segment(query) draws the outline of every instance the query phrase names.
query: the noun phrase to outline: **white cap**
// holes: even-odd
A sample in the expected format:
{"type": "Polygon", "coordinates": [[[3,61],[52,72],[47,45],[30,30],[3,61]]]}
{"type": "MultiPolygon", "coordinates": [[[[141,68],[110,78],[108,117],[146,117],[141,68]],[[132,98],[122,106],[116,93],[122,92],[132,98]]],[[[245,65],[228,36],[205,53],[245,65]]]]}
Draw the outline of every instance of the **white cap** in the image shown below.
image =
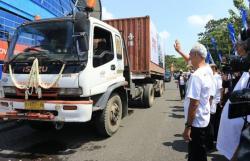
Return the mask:
{"type": "Polygon", "coordinates": [[[207,50],[205,46],[199,43],[196,43],[192,48],[190,52],[195,52],[199,54],[204,58],[208,57],[207,56],[207,50]]]}

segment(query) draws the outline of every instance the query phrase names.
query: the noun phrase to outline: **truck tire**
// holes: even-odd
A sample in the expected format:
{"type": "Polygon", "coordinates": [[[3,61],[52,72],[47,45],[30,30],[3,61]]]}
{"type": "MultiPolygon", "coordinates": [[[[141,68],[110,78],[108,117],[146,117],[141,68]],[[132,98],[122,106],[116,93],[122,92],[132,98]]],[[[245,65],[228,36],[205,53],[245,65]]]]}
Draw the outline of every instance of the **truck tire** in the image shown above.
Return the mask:
{"type": "Polygon", "coordinates": [[[159,88],[158,86],[159,90],[157,92],[156,90],[156,95],[157,97],[161,97],[163,95],[164,89],[164,82],[161,80],[159,80],[159,88]]]}
{"type": "Polygon", "coordinates": [[[147,84],[144,88],[144,101],[143,101],[145,106],[149,108],[153,105],[154,101],[154,94],[155,92],[152,84],[147,84]]]}
{"type": "Polygon", "coordinates": [[[160,88],[159,97],[163,97],[162,96],[164,92],[164,81],[162,80],[160,80],[160,88]]]}
{"type": "Polygon", "coordinates": [[[106,137],[109,137],[113,135],[118,129],[120,125],[122,117],[122,102],[120,96],[117,94],[112,94],[109,99],[107,103],[106,108],[97,116],[95,121],[97,130],[100,134],[106,137]]]}

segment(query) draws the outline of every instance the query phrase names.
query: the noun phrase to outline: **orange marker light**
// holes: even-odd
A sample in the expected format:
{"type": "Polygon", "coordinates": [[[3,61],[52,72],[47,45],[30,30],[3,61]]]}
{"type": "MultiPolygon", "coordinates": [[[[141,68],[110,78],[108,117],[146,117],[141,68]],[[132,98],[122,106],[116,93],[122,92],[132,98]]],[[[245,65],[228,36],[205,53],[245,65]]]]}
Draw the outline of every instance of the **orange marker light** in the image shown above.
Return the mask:
{"type": "Polygon", "coordinates": [[[96,0],[88,0],[87,3],[87,7],[93,9],[95,8],[96,4],[96,0]]]}
{"type": "Polygon", "coordinates": [[[38,15],[37,14],[34,18],[34,20],[40,20],[42,18],[38,15]]]}
{"type": "Polygon", "coordinates": [[[63,110],[77,110],[77,106],[72,106],[64,105],[63,108],[63,110]]]}

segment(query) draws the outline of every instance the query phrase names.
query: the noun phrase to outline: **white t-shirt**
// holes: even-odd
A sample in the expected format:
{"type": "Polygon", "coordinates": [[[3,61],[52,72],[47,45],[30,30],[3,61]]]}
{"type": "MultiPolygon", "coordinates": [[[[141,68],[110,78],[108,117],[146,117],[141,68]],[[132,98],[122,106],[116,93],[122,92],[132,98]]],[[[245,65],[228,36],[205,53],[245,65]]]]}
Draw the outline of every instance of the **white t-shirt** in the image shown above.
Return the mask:
{"type": "Polygon", "coordinates": [[[182,74],[180,77],[180,85],[185,85],[185,83],[184,76],[182,74]]]}
{"type": "Polygon", "coordinates": [[[187,121],[188,111],[190,102],[190,98],[197,100],[199,100],[199,105],[196,112],[195,118],[194,118],[192,126],[197,127],[207,127],[209,123],[210,119],[210,105],[209,101],[210,97],[212,94],[212,87],[214,83],[213,78],[213,73],[210,67],[211,66],[206,65],[206,66],[199,68],[192,74],[190,78],[186,95],[184,102],[185,120],[186,121],[187,121]]]}
{"type": "Polygon", "coordinates": [[[222,80],[221,76],[217,73],[214,75],[215,87],[215,93],[212,103],[211,108],[211,112],[212,114],[216,113],[217,104],[220,102],[221,94],[222,84],[222,80]]]}
{"type": "MultiPolygon", "coordinates": [[[[217,147],[218,151],[228,159],[230,160],[232,158],[235,151],[238,146],[240,139],[241,131],[243,127],[244,122],[242,118],[228,119],[228,110],[230,101],[228,100],[223,109],[223,111],[221,117],[218,135],[217,142],[217,147]]],[[[246,87],[249,77],[249,75],[246,71],[241,77],[234,89],[235,90],[240,90],[246,87]]],[[[250,116],[248,116],[248,121],[250,121],[250,116]]]]}
{"type": "Polygon", "coordinates": [[[215,99],[218,104],[220,102],[221,94],[222,85],[222,81],[221,74],[220,76],[217,72],[214,76],[216,83],[216,90],[215,99]]]}

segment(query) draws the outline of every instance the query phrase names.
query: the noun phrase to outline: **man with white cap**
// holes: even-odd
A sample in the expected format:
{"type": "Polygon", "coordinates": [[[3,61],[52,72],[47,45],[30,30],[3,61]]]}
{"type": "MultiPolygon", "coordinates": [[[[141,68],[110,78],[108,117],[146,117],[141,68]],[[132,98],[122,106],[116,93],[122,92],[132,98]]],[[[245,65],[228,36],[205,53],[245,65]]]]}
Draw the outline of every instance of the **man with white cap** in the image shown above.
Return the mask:
{"type": "MultiPolygon", "coordinates": [[[[190,60],[193,66],[196,70],[192,75],[189,82],[185,100],[184,103],[185,118],[186,122],[185,127],[183,134],[184,139],[189,142],[188,149],[188,161],[207,161],[206,147],[205,145],[206,141],[207,129],[210,119],[210,104],[211,98],[210,98],[212,91],[211,91],[213,84],[213,73],[209,65],[205,64],[205,59],[207,55],[207,51],[204,45],[200,44],[201,43],[196,43],[192,48],[188,57],[187,60],[190,60]]],[[[177,40],[174,46],[178,53],[183,54],[180,43],[177,40]]]]}

